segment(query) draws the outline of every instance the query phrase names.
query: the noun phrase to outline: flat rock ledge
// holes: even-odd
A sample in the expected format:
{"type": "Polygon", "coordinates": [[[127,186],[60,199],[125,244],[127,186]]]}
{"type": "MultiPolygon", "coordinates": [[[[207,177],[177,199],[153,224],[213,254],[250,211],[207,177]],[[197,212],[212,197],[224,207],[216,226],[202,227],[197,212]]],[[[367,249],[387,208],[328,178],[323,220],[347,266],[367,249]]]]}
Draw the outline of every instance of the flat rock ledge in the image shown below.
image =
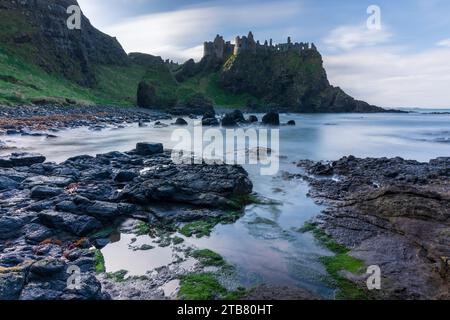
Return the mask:
{"type": "Polygon", "coordinates": [[[238,166],[220,165],[178,165],[171,162],[170,152],[164,151],[160,144],[140,143],[135,150],[128,152],[112,152],[95,156],[83,155],[71,158],[60,164],[48,162],[40,155],[18,154],[2,159],[4,165],[0,167],[0,300],[70,299],[110,299],[111,295],[102,289],[102,278],[96,275],[94,246],[98,244],[98,232],[118,225],[122,221],[132,218],[154,225],[174,224],[212,217],[217,218],[226,214],[230,207],[236,208],[236,197],[252,193],[252,184],[245,170],[238,166]],[[73,291],[67,286],[69,266],[78,266],[81,271],[81,287],[73,291]]]}
{"type": "MultiPolygon", "coordinates": [[[[373,158],[361,159],[351,156],[332,162],[299,161],[298,166],[305,168],[305,174],[300,176],[311,184],[310,196],[320,203],[328,206],[314,223],[341,244],[351,249],[350,255],[364,261],[366,265],[377,265],[381,268],[382,278],[382,289],[374,293],[380,298],[389,299],[449,299],[450,258],[450,158],[438,158],[426,163],[401,159],[373,158]]],[[[366,277],[358,277],[347,275],[348,279],[363,288],[366,283],[366,277]]],[[[287,175],[288,179],[296,175],[287,175]]]]}

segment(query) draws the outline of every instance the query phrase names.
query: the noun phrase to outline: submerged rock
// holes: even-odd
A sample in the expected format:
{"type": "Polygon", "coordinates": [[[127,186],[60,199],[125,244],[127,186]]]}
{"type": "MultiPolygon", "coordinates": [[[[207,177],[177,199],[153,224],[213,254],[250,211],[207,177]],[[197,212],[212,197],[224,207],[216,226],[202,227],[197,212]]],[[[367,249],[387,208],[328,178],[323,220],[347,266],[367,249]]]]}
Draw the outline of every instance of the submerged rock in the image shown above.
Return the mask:
{"type": "Polygon", "coordinates": [[[251,123],[255,123],[259,121],[258,119],[259,118],[254,115],[250,115],[248,119],[248,122],[251,123]]]}
{"type": "Polygon", "coordinates": [[[205,112],[202,118],[202,125],[205,126],[217,126],[219,125],[219,121],[217,119],[215,115],[215,112],[211,112],[207,111],[209,112],[205,112]]]}
{"type": "Polygon", "coordinates": [[[268,112],[262,119],[262,123],[266,125],[278,126],[280,125],[280,121],[279,114],[276,112],[268,112]]]}
{"type": "Polygon", "coordinates": [[[219,121],[215,118],[205,118],[203,119],[202,120],[202,125],[205,126],[219,126],[219,121]]]}
{"type": "Polygon", "coordinates": [[[188,125],[187,121],[182,118],[177,118],[175,122],[175,125],[181,126],[185,126],[188,125]]]}
{"type": "Polygon", "coordinates": [[[222,126],[229,127],[235,126],[239,124],[240,123],[246,122],[243,114],[240,110],[236,110],[232,112],[224,115],[226,116],[223,117],[221,122],[222,126]]]}

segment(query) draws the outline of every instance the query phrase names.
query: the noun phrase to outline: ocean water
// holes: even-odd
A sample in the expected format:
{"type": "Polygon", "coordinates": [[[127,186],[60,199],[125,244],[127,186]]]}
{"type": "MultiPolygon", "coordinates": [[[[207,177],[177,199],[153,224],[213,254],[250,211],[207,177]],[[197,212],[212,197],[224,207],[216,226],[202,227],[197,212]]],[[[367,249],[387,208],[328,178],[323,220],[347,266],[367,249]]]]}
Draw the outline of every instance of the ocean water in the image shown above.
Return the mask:
{"type": "MultiPolygon", "coordinates": [[[[300,171],[293,163],[301,159],[324,160],[335,160],[348,155],[360,157],[399,157],[424,161],[443,156],[450,156],[450,115],[414,114],[320,114],[316,115],[286,114],[281,115],[282,123],[293,119],[298,124],[294,127],[280,126],[280,171],[274,176],[260,175],[260,165],[244,165],[254,184],[254,190],[263,197],[274,200],[277,204],[267,205],[251,205],[246,208],[244,216],[234,224],[216,226],[210,237],[185,239],[187,245],[215,250],[236,268],[236,281],[241,285],[250,287],[260,282],[301,287],[326,297],[333,297],[335,289],[325,281],[326,272],[318,257],[332,254],[317,244],[311,234],[302,234],[297,231],[304,223],[318,214],[323,209],[307,197],[308,187],[302,180],[284,180],[281,175],[285,171],[293,173],[300,171]]],[[[102,131],[91,131],[85,128],[67,130],[57,133],[58,138],[25,137],[13,136],[2,138],[9,144],[27,151],[39,152],[47,156],[47,160],[58,162],[75,155],[86,154],[95,154],[112,151],[127,151],[133,149],[136,143],[143,141],[164,143],[166,148],[171,148],[176,144],[170,138],[175,127],[157,128],[151,126],[140,128],[135,124],[122,129],[109,128],[102,131]]],[[[129,270],[132,275],[144,274],[175,260],[178,256],[171,247],[142,251],[133,251],[130,247],[131,237],[123,235],[102,250],[105,257],[107,271],[129,270]]],[[[152,244],[152,238],[138,238],[138,244],[152,244]]],[[[187,128],[192,131],[192,120],[187,128]]]]}

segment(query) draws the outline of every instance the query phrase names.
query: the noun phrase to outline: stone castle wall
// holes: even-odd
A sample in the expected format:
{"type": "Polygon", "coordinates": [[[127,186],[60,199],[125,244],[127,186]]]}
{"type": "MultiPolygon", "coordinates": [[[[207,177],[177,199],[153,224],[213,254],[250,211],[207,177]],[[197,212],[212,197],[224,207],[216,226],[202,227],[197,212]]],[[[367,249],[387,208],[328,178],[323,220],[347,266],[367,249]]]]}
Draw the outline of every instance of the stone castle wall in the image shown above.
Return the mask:
{"type": "Polygon", "coordinates": [[[261,52],[281,52],[294,51],[301,52],[307,50],[317,50],[316,46],[312,42],[311,44],[302,42],[298,43],[298,42],[293,43],[290,37],[288,37],[287,43],[277,44],[273,44],[272,38],[268,43],[267,39],[263,44],[254,40],[253,32],[249,32],[248,36],[236,37],[234,45],[229,42],[225,42],[222,36],[217,35],[213,42],[204,42],[204,57],[209,56],[214,57],[218,59],[225,60],[233,54],[238,55],[244,52],[249,52],[255,54],[261,52]]]}

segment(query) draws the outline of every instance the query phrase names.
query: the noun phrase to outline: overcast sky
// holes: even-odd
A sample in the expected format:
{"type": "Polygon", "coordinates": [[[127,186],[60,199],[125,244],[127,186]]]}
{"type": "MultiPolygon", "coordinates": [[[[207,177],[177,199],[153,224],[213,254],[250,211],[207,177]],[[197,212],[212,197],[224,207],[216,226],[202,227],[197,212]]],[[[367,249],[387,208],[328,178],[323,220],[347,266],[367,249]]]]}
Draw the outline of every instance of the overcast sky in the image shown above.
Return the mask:
{"type": "Polygon", "coordinates": [[[117,37],[127,52],[143,52],[183,62],[189,58],[200,59],[204,41],[213,39],[217,33],[232,41],[236,35],[243,35],[252,30],[256,39],[263,41],[272,37],[275,42],[285,42],[289,35],[295,41],[314,42],[324,57],[325,66],[331,83],[342,88],[356,98],[385,107],[409,107],[450,108],[450,0],[370,0],[261,0],[239,1],[235,0],[217,1],[187,0],[78,0],[85,15],[90,19],[92,24],[104,32],[117,37]],[[372,4],[381,8],[381,30],[368,30],[366,22],[369,17],[367,9],[372,4]]]}

